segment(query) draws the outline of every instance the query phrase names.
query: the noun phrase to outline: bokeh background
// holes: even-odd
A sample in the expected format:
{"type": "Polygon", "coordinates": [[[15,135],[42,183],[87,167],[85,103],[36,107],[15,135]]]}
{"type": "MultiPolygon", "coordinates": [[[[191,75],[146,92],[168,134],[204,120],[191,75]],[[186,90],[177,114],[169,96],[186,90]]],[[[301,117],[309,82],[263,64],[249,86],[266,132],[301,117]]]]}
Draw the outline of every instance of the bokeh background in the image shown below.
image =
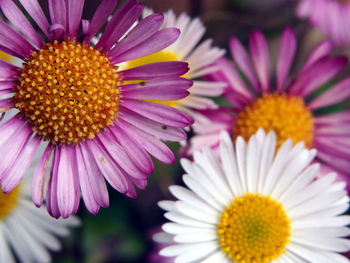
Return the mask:
{"type": "MultiPolygon", "coordinates": [[[[159,163],[155,159],[155,173],[151,175],[146,190],[138,192],[138,198],[133,200],[109,188],[111,206],[107,209],[101,209],[97,216],[92,215],[81,205],[78,214],[82,222],[81,227],[73,230],[71,235],[63,240],[63,250],[52,255],[55,263],[75,263],[79,262],[88,263],[147,263],[149,254],[153,249],[153,244],[151,240],[152,233],[157,230],[164,221],[161,209],[157,205],[158,201],[171,198],[168,191],[168,186],[176,183],[181,184],[181,176],[183,172],[178,161],[172,166],[159,163]]],[[[324,37],[320,32],[310,27],[306,21],[301,21],[294,16],[295,2],[287,0],[143,0],[144,5],[151,8],[157,12],[164,12],[171,8],[178,14],[186,12],[193,17],[200,17],[207,28],[204,38],[212,38],[215,45],[227,50],[228,42],[230,35],[235,35],[246,45],[249,36],[249,32],[253,29],[259,29],[268,37],[272,54],[276,53],[279,35],[287,25],[292,26],[296,32],[299,41],[296,65],[300,64],[313,46],[324,37]]],[[[86,0],[83,18],[89,19],[100,2],[99,0],[86,0]]],[[[177,153],[180,145],[171,144],[173,151],[177,153]]],[[[42,6],[47,9],[47,0],[40,0],[42,6]]],[[[336,51],[343,54],[349,52],[345,49],[341,48],[336,51]]],[[[127,1],[120,1],[119,6],[127,1]]],[[[345,107],[345,105],[339,105],[336,107],[345,107]]]]}

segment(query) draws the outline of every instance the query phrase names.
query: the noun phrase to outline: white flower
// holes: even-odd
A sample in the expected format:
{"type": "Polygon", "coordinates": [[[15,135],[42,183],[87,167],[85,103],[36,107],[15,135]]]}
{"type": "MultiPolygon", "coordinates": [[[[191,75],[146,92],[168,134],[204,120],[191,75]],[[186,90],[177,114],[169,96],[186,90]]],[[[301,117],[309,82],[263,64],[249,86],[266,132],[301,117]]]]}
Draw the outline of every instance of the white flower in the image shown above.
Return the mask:
{"type": "Polygon", "coordinates": [[[51,262],[51,258],[48,250],[57,251],[61,249],[61,244],[56,236],[63,237],[69,234],[68,226],[75,226],[79,225],[79,221],[75,216],[65,220],[61,219],[57,220],[48,215],[45,207],[38,208],[34,206],[31,200],[30,180],[25,180],[11,192],[4,195],[0,189],[0,262],[7,263],[16,262],[13,252],[20,261],[20,262],[35,263],[51,262]]]}
{"type": "Polygon", "coordinates": [[[284,262],[289,263],[315,262],[319,263],[342,262],[350,261],[339,253],[350,250],[350,242],[345,238],[350,232],[346,226],[350,223],[350,216],[339,216],[349,208],[344,182],[335,182],[337,174],[331,173],[317,180],[319,164],[310,164],[316,154],[316,150],[307,150],[302,142],[294,146],[291,140],[286,141],[276,153],[276,135],[272,132],[267,135],[260,129],[255,136],[251,137],[247,145],[241,136],[237,138],[234,148],[230,136],[224,131],[221,135],[220,152],[222,163],[218,161],[211,150],[204,148],[202,153],[196,151],[193,163],[183,158],[182,165],[187,173],[182,177],[188,189],[181,186],[171,186],[170,191],[179,200],[175,201],[163,201],[158,204],[168,212],[164,215],[172,222],[163,225],[163,230],[173,238],[173,243],[161,251],[161,255],[169,257],[175,256],[175,262],[202,262],[223,263],[227,262],[246,263],[284,262]]]}

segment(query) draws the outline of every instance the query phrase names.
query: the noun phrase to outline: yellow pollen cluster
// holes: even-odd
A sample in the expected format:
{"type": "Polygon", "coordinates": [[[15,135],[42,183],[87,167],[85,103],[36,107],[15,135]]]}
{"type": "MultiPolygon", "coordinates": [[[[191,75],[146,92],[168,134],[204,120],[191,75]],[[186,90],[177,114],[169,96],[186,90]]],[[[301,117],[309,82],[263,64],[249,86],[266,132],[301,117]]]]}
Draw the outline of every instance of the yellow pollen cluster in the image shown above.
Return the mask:
{"type": "Polygon", "coordinates": [[[47,44],[39,50],[32,53],[23,66],[14,97],[15,106],[27,120],[32,129],[45,139],[55,144],[77,144],[80,140],[93,138],[104,128],[112,124],[117,117],[119,101],[119,77],[116,71],[116,67],[110,64],[108,58],[93,48],[73,41],[55,42],[47,44]]]}
{"type": "Polygon", "coordinates": [[[281,204],[271,199],[270,197],[247,193],[244,196],[234,199],[232,203],[222,212],[220,221],[217,226],[217,231],[221,248],[226,255],[235,262],[240,263],[267,263],[278,258],[281,254],[285,253],[285,247],[289,241],[291,229],[289,220],[281,204]]]}
{"type": "Polygon", "coordinates": [[[5,194],[0,190],[0,221],[1,221],[7,217],[12,211],[16,206],[18,202],[18,198],[20,193],[20,185],[14,189],[14,190],[7,194],[5,194]]]}
{"type": "Polygon", "coordinates": [[[306,106],[301,98],[284,94],[273,93],[275,94],[265,94],[254,102],[243,109],[237,116],[233,130],[234,137],[241,136],[247,141],[259,128],[263,128],[267,132],[274,130],[277,136],[277,147],[279,147],[288,139],[292,139],[294,144],[304,140],[306,147],[311,148],[314,137],[314,122],[312,114],[306,106]]]}
{"type": "MultiPolygon", "coordinates": [[[[162,62],[173,61],[178,61],[177,53],[173,52],[168,52],[163,50],[143,57],[132,60],[128,62],[127,63],[126,68],[133,68],[152,63],[162,62]]],[[[174,107],[176,106],[177,101],[153,100],[147,100],[149,101],[169,106],[174,107]]],[[[130,81],[127,83],[136,83],[130,81]]]]}

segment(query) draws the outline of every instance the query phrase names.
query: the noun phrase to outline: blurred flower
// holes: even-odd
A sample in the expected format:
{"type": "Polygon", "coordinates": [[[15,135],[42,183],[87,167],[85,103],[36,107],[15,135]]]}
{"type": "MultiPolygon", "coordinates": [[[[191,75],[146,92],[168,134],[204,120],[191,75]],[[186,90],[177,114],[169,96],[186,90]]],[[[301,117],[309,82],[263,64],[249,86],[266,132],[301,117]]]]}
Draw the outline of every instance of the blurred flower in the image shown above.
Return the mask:
{"type": "Polygon", "coordinates": [[[18,185],[31,163],[40,144],[45,142],[46,148],[42,154],[33,178],[32,199],[38,207],[43,203],[43,186],[47,168],[51,169],[47,192],[47,208],[50,214],[57,218],[61,216],[65,218],[77,211],[80,200],[80,189],[87,208],[90,212],[96,214],[101,206],[108,207],[109,201],[105,179],[117,190],[130,197],[137,197],[133,184],[142,189],[146,187],[148,175],[153,172],[153,163],[149,154],[166,163],[174,162],[173,152],[159,140],[181,141],[187,137],[182,128],[192,124],[193,118],[173,108],[144,100],[159,100],[182,99],[188,95],[187,89],[191,87],[192,81],[180,77],[188,71],[187,62],[167,62],[150,64],[118,72],[118,64],[157,52],[172,44],[179,37],[179,30],[174,28],[159,29],[163,23],[163,15],[155,14],[144,19],[123,38],[125,33],[142,14],[143,6],[135,0],[129,1],[112,16],[95,46],[88,45],[92,38],[103,26],[117,4],[117,0],[105,0],[101,2],[91,21],[81,20],[84,0],[48,1],[51,20],[50,24],[37,1],[21,0],[22,6],[42,31],[44,38],[36,31],[16,4],[10,0],[2,0],[1,9],[7,18],[22,35],[0,20],[0,50],[24,60],[21,68],[0,60],[1,81],[0,90],[0,113],[7,113],[0,126],[0,153],[2,157],[0,169],[0,181],[2,190],[7,194],[18,185]],[[20,111],[9,119],[8,110],[20,111]],[[133,84],[125,84],[125,81],[138,81],[133,84]],[[83,29],[79,33],[80,23],[83,29]]]}
{"type": "Polygon", "coordinates": [[[223,57],[217,64],[221,67],[220,71],[209,76],[215,80],[226,81],[230,84],[225,96],[233,105],[234,115],[231,110],[223,109],[201,112],[213,121],[195,128],[196,135],[191,141],[189,152],[199,149],[205,144],[210,146],[218,153],[219,132],[224,129],[232,133],[234,137],[241,136],[247,140],[261,127],[268,131],[275,130],[277,137],[277,145],[279,146],[287,139],[291,138],[295,144],[303,140],[307,148],[315,147],[318,151],[318,158],[331,167],[349,175],[350,167],[350,112],[346,110],[340,112],[320,115],[319,109],[339,103],[348,98],[350,94],[350,77],[332,85],[328,83],[344,68],[347,60],[343,57],[329,58],[331,47],[329,42],[322,42],[313,50],[295,79],[288,76],[296,52],[297,42],[292,30],[288,28],[283,32],[280,42],[276,68],[276,84],[274,88],[271,83],[270,68],[270,59],[268,47],[265,37],[259,31],[253,31],[249,40],[250,56],[240,42],[235,38],[231,38],[230,46],[235,65],[223,57]],[[328,89],[317,96],[313,93],[322,87],[328,89]]]}
{"type": "Polygon", "coordinates": [[[344,238],[350,234],[350,230],[346,227],[350,222],[349,216],[338,216],[346,211],[349,206],[344,183],[335,183],[337,174],[333,173],[316,180],[319,170],[319,164],[309,165],[316,155],[316,150],[305,150],[303,142],[293,146],[292,140],[288,140],[282,144],[278,151],[276,145],[277,141],[275,133],[271,131],[267,136],[261,128],[247,143],[242,137],[238,137],[234,148],[228,132],[223,131],[221,135],[220,150],[222,165],[208,147],[194,154],[194,163],[184,159],[182,164],[187,174],[182,177],[188,189],[180,186],[171,186],[170,191],[179,200],[175,201],[163,201],[158,204],[168,212],[164,215],[172,222],[163,225],[163,230],[172,236],[174,244],[167,247],[159,253],[164,256],[176,257],[176,262],[315,262],[349,262],[340,253],[350,250],[350,242],[344,238]]]}
{"type": "MultiPolygon", "coordinates": [[[[162,28],[176,27],[180,29],[181,33],[178,39],[173,44],[158,52],[147,56],[126,62],[122,67],[126,68],[144,65],[144,64],[165,61],[184,61],[188,63],[190,70],[183,76],[189,79],[194,79],[193,86],[189,89],[190,95],[185,98],[180,100],[176,98],[169,100],[153,101],[155,102],[174,107],[179,109],[193,116],[196,122],[200,121],[204,118],[197,112],[192,109],[214,109],[218,107],[209,97],[213,97],[221,95],[227,84],[223,82],[210,82],[197,79],[207,74],[214,72],[218,69],[213,63],[224,55],[225,51],[215,47],[211,47],[212,40],[208,39],[199,44],[199,43],[205,32],[205,28],[199,18],[191,19],[187,14],[182,13],[178,18],[171,9],[163,15],[165,19],[162,28]]],[[[153,10],[145,8],[144,13],[144,17],[153,14],[153,10]]]]}
{"type": "Polygon", "coordinates": [[[313,26],[320,28],[323,32],[333,40],[336,45],[350,45],[350,33],[347,26],[350,22],[350,0],[300,0],[297,7],[296,14],[301,18],[307,18],[313,26]]]}
{"type": "Polygon", "coordinates": [[[12,250],[21,262],[50,262],[51,258],[47,249],[54,251],[60,250],[61,246],[60,242],[55,236],[66,237],[69,233],[68,227],[80,225],[78,220],[75,216],[65,220],[62,219],[56,220],[49,216],[44,208],[38,208],[34,206],[30,199],[30,182],[27,178],[12,191],[7,194],[0,192],[0,262],[5,262],[7,263],[16,262],[12,253],[12,250]]]}

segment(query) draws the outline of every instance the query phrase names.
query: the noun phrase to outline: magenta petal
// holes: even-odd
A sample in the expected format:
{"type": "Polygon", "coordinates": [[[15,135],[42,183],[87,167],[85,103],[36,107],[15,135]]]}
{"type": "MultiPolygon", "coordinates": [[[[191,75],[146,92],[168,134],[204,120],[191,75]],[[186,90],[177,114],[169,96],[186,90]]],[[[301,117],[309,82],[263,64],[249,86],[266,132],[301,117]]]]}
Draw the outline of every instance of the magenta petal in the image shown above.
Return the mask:
{"type": "Polygon", "coordinates": [[[164,20],[164,16],[160,14],[153,14],[143,19],[128,33],[127,38],[122,39],[109,53],[109,57],[116,57],[125,52],[135,47],[150,37],[160,29],[164,20]]]}
{"type": "Polygon", "coordinates": [[[19,184],[23,177],[26,173],[30,166],[41,141],[42,140],[35,136],[32,140],[28,141],[25,145],[24,148],[17,157],[15,161],[11,166],[11,169],[8,170],[6,176],[2,178],[1,186],[4,192],[7,193],[11,191],[19,184]]]}
{"type": "Polygon", "coordinates": [[[43,194],[45,178],[47,171],[49,160],[50,157],[52,152],[52,148],[50,144],[45,150],[42,156],[41,157],[39,162],[37,166],[33,177],[31,191],[32,195],[32,199],[34,203],[37,207],[41,206],[43,202],[43,194]]]}
{"type": "Polygon", "coordinates": [[[52,217],[59,218],[60,216],[60,212],[58,208],[57,193],[57,186],[58,168],[60,160],[60,148],[55,148],[52,163],[49,182],[48,184],[46,196],[46,204],[47,210],[52,217]]]}
{"type": "Polygon", "coordinates": [[[141,16],[143,8],[142,4],[134,0],[130,0],[125,5],[118,9],[116,13],[112,17],[110,21],[109,21],[96,46],[97,49],[100,48],[106,52],[110,50],[114,44],[120,40],[120,39],[127,31],[137,20],[141,16]]]}
{"type": "Polygon", "coordinates": [[[338,83],[314,99],[308,104],[308,109],[309,107],[312,111],[313,110],[328,106],[338,103],[346,99],[350,96],[350,78],[347,78],[338,83]]]}
{"type": "Polygon", "coordinates": [[[186,114],[174,108],[160,104],[146,101],[140,101],[129,99],[124,99],[120,104],[120,106],[124,107],[141,115],[152,120],[159,122],[163,124],[175,127],[185,127],[193,124],[193,118],[186,114]]]}
{"type": "MultiPolygon", "coordinates": [[[[68,33],[67,26],[67,12],[66,1],[64,0],[48,0],[50,15],[52,24],[58,24],[62,25],[66,34],[68,33]]],[[[74,1],[78,1],[80,0],[76,0],[74,1]]]]}
{"type": "Polygon", "coordinates": [[[187,63],[183,62],[179,62],[164,62],[154,63],[148,64],[118,72],[122,77],[124,81],[131,80],[147,80],[155,78],[167,77],[167,76],[171,77],[184,75],[189,69],[187,63]]]}
{"type": "Polygon", "coordinates": [[[140,170],[131,162],[130,158],[121,145],[117,143],[117,142],[108,131],[107,132],[103,132],[99,134],[98,138],[100,143],[109,154],[110,156],[126,174],[129,177],[133,177],[139,179],[147,179],[148,175],[144,173],[140,170]]]}
{"type": "Polygon", "coordinates": [[[77,176],[77,173],[75,165],[76,161],[74,151],[71,146],[60,146],[60,160],[58,165],[57,184],[57,198],[58,206],[60,213],[63,218],[67,218],[73,213],[75,205],[75,201],[78,197],[76,196],[75,185],[76,181],[74,179],[75,176],[77,176]]]}
{"type": "MultiPolygon", "coordinates": [[[[17,80],[18,78],[18,74],[20,69],[16,67],[11,64],[7,63],[7,62],[0,59],[0,81],[9,83],[10,81],[17,80]]],[[[14,84],[12,81],[12,86],[14,86],[14,84]]],[[[3,85],[2,83],[1,85],[3,85]]]]}
{"type": "Polygon", "coordinates": [[[178,100],[184,98],[190,94],[187,90],[192,86],[193,82],[187,79],[178,77],[178,78],[169,79],[169,78],[146,81],[144,84],[132,84],[121,86],[121,90],[123,98],[136,99],[162,100],[178,100]]]}
{"type": "Polygon", "coordinates": [[[64,35],[65,33],[65,29],[63,25],[57,23],[52,25],[49,28],[49,32],[50,38],[52,41],[55,40],[63,40],[64,35]]]}
{"type": "MultiPolygon", "coordinates": [[[[185,132],[181,128],[177,128],[163,125],[158,122],[148,119],[134,112],[130,111],[124,108],[119,114],[120,119],[121,119],[137,127],[138,127],[144,131],[161,139],[172,141],[179,141],[186,140],[187,137],[185,132]]],[[[118,126],[119,120],[116,122],[118,126]]]]}
{"type": "Polygon", "coordinates": [[[31,52],[35,50],[33,46],[23,37],[8,25],[2,21],[0,21],[0,46],[5,47],[0,49],[7,53],[8,50],[12,51],[11,55],[13,55],[22,59],[23,59],[27,57],[31,54],[31,52]]]}
{"type": "Polygon", "coordinates": [[[109,131],[110,130],[129,156],[129,157],[134,164],[142,171],[147,174],[151,174],[153,172],[154,168],[153,162],[152,160],[146,151],[141,147],[140,147],[136,141],[121,129],[119,127],[117,123],[116,125],[112,126],[109,127],[109,131]]]}
{"type": "Polygon", "coordinates": [[[79,28],[84,5],[84,0],[69,0],[67,1],[68,19],[69,37],[72,39],[76,38],[79,28]]]}
{"type": "Polygon", "coordinates": [[[258,91],[259,87],[258,82],[256,78],[254,69],[249,57],[249,56],[246,50],[237,38],[231,36],[230,41],[230,50],[232,54],[234,61],[240,69],[245,75],[251,83],[253,87],[258,91]]]}
{"type": "Polygon", "coordinates": [[[23,6],[36,23],[40,28],[44,34],[48,37],[49,37],[48,28],[49,28],[49,24],[47,19],[40,6],[40,5],[37,0],[19,0],[23,6]]]}
{"type": "Polygon", "coordinates": [[[89,180],[88,172],[86,168],[85,161],[80,148],[78,146],[74,148],[76,149],[75,150],[77,165],[77,170],[79,177],[80,184],[82,195],[85,205],[89,212],[93,214],[97,214],[99,210],[100,207],[96,201],[94,197],[94,190],[89,180]]]}
{"type": "Polygon", "coordinates": [[[295,35],[293,31],[290,27],[287,27],[284,31],[281,38],[279,48],[278,58],[277,65],[277,91],[282,91],[285,84],[286,79],[288,75],[295,55],[297,42],[295,35]]]}
{"type": "Polygon", "coordinates": [[[254,65],[261,87],[262,91],[265,92],[269,91],[270,87],[270,62],[268,45],[266,40],[264,36],[260,31],[254,30],[250,36],[249,42],[249,46],[252,58],[254,65]]]}
{"type": "Polygon", "coordinates": [[[337,156],[334,156],[330,153],[329,153],[322,151],[318,151],[317,157],[330,166],[335,167],[336,167],[336,169],[344,173],[348,174],[350,170],[350,161],[348,160],[342,159],[337,156]]]}
{"type": "Polygon", "coordinates": [[[321,150],[338,157],[339,158],[346,159],[350,161],[350,147],[349,143],[346,139],[342,138],[336,138],[338,137],[333,138],[328,136],[319,136],[315,138],[314,144],[317,149],[321,150]],[[348,145],[345,144],[348,143],[348,145]]]}
{"type": "Polygon", "coordinates": [[[97,166],[103,175],[111,185],[115,189],[120,192],[124,194],[128,194],[128,179],[118,166],[114,162],[109,155],[96,140],[90,140],[86,142],[97,166]]]}
{"type": "Polygon", "coordinates": [[[12,98],[10,98],[6,99],[0,100],[0,113],[3,113],[11,109],[12,108],[14,108],[13,102],[12,98]]]}
{"type": "Polygon", "coordinates": [[[316,62],[319,60],[329,56],[331,52],[332,45],[330,41],[328,40],[326,40],[317,45],[313,50],[307,59],[301,71],[301,73],[303,72],[310,67],[316,62]]]}
{"type": "Polygon", "coordinates": [[[17,115],[15,115],[10,119],[0,125],[0,147],[1,149],[1,145],[7,141],[8,141],[12,134],[17,132],[22,129],[26,122],[17,115]]]}
{"type": "Polygon", "coordinates": [[[315,121],[316,125],[327,125],[336,126],[347,123],[349,124],[350,122],[350,110],[346,110],[339,112],[315,117],[315,121]]]}
{"type": "Polygon", "coordinates": [[[169,46],[177,40],[180,34],[179,30],[175,28],[166,28],[157,32],[148,39],[131,49],[120,55],[111,58],[112,63],[116,64],[134,59],[152,54],[157,52],[169,46]]]}
{"type": "Polygon", "coordinates": [[[86,179],[90,182],[91,188],[93,192],[94,198],[99,205],[103,207],[108,207],[109,205],[109,199],[108,192],[105,180],[102,174],[96,165],[96,164],[89,150],[87,145],[85,143],[81,143],[80,146],[80,150],[85,163],[86,169],[87,174],[85,176],[89,179],[86,179]]]}
{"type": "Polygon", "coordinates": [[[157,138],[142,131],[136,127],[126,123],[125,122],[120,120],[119,123],[119,127],[125,131],[125,133],[129,134],[147,151],[156,158],[161,161],[168,164],[171,164],[175,162],[175,158],[171,150],[163,143],[157,138]]]}
{"type": "Polygon", "coordinates": [[[41,39],[28,20],[23,14],[17,6],[12,0],[3,0],[1,3],[1,8],[5,15],[12,24],[23,34],[29,39],[38,47],[40,48],[42,45],[42,41],[41,39]]]}
{"type": "Polygon", "coordinates": [[[346,190],[349,196],[350,194],[350,178],[348,175],[341,173],[334,168],[330,166],[324,165],[326,164],[321,164],[320,168],[321,168],[319,173],[319,177],[321,177],[328,174],[333,172],[337,172],[338,175],[336,181],[341,182],[345,182],[346,184],[346,190]]]}
{"type": "Polygon", "coordinates": [[[95,13],[91,21],[89,26],[89,30],[84,40],[87,43],[89,43],[92,37],[97,33],[107,20],[108,18],[114,10],[118,2],[118,0],[103,0],[100,4],[95,13]]]}

